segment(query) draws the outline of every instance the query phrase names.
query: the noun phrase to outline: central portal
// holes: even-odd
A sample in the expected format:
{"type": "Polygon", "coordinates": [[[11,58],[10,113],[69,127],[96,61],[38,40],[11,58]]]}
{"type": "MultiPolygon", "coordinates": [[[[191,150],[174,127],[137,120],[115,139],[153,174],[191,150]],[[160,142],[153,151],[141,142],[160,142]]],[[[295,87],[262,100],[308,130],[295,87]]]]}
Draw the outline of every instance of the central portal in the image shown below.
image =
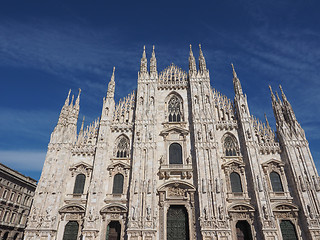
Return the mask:
{"type": "Polygon", "coordinates": [[[171,205],[168,211],[167,216],[167,240],[189,240],[189,227],[188,214],[186,209],[184,206],[176,205],[171,205]]]}
{"type": "Polygon", "coordinates": [[[117,221],[111,221],[107,227],[106,240],[120,240],[121,230],[121,226],[119,222],[117,221]]]}

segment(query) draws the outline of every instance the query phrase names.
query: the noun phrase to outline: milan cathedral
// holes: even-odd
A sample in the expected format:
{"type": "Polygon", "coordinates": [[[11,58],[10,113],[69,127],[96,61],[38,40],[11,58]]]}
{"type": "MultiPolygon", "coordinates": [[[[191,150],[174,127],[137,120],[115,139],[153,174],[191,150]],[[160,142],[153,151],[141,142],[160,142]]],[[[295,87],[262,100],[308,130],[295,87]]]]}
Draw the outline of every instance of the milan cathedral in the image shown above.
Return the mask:
{"type": "Polygon", "coordinates": [[[261,121],[251,115],[247,99],[233,65],[234,100],[229,99],[210,85],[210,76],[201,47],[198,68],[190,45],[188,73],[172,64],[158,74],[156,57],[154,48],[148,65],[145,48],[143,52],[138,77],[137,89],[116,104],[114,99],[115,85],[115,68],[113,71],[106,95],[103,99],[101,117],[85,128],[83,121],[79,133],[77,127],[80,104],[80,91],[76,99],[69,93],[62,108],[57,125],[52,132],[42,173],[35,195],[33,206],[28,220],[24,240],[111,240],[115,239],[142,240],[191,240],[202,239],[207,240],[256,239],[275,240],[320,239],[320,185],[319,178],[306,137],[283,90],[280,85],[281,98],[270,88],[272,106],[276,122],[276,134],[267,121],[261,121]]]}

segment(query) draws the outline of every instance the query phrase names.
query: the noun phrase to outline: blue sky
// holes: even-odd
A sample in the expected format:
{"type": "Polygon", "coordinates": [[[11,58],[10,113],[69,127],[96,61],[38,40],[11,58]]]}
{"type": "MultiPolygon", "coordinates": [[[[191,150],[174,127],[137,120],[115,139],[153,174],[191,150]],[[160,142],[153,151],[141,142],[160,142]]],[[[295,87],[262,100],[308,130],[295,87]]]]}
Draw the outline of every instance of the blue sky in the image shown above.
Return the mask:
{"type": "Polygon", "coordinates": [[[172,62],[185,70],[188,69],[189,44],[193,45],[194,56],[198,57],[198,44],[201,43],[210,73],[212,86],[233,99],[232,74],[230,63],[233,62],[249,102],[251,113],[262,120],[265,112],[275,128],[268,83],[276,90],[278,84],[282,85],[301,125],[305,130],[316,165],[320,168],[320,119],[319,96],[320,84],[319,74],[320,64],[320,2],[315,0],[301,1],[296,0],[260,1],[244,0],[206,1],[55,1],[18,1],[12,0],[1,3],[0,16],[0,77],[1,81],[0,108],[0,162],[34,178],[39,179],[50,135],[57,122],[61,108],[70,87],[75,95],[79,87],[82,89],[80,119],[85,115],[87,124],[100,116],[102,104],[113,67],[116,66],[116,101],[123,97],[136,88],[137,77],[143,45],[146,45],[147,57],[151,56],[152,45],[156,45],[156,54],[159,72],[172,62]]]}

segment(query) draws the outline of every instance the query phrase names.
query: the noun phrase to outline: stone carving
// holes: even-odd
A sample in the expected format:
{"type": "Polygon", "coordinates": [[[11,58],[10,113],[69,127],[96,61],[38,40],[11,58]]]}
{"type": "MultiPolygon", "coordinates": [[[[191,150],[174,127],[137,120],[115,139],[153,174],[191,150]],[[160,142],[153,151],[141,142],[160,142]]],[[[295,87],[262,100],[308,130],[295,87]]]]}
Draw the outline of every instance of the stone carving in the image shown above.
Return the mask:
{"type": "Polygon", "coordinates": [[[146,209],[147,217],[146,215],[147,220],[150,220],[151,218],[151,208],[149,204],[148,207],[146,209]]]}
{"type": "Polygon", "coordinates": [[[180,197],[185,195],[185,189],[180,188],[177,186],[170,186],[172,187],[168,187],[168,195],[171,196],[180,196],[180,197]]]}

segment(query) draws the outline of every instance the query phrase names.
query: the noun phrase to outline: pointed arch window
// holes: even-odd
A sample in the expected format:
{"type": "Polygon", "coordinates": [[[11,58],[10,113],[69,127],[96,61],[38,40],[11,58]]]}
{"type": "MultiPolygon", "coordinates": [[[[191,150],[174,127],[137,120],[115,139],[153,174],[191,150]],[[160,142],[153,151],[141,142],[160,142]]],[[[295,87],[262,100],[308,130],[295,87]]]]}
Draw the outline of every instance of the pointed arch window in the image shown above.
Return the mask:
{"type": "Polygon", "coordinates": [[[243,191],[242,189],[241,178],[239,174],[235,172],[232,172],[230,175],[231,189],[233,193],[242,193],[243,191]]]}
{"type": "Polygon", "coordinates": [[[172,96],[170,100],[169,99],[168,108],[168,112],[169,122],[180,122],[182,119],[181,102],[181,100],[176,96],[172,96]]]}
{"type": "Polygon", "coordinates": [[[78,174],[76,177],[73,193],[74,194],[83,194],[84,189],[85,181],[86,178],[84,174],[78,174]]]}
{"type": "Polygon", "coordinates": [[[284,192],[283,187],[280,175],[277,172],[273,171],[270,174],[270,179],[273,191],[274,192],[284,192]]]}
{"type": "Polygon", "coordinates": [[[113,188],[113,192],[111,193],[116,194],[121,194],[123,193],[123,189],[124,177],[122,174],[119,173],[114,176],[113,188]]]}
{"type": "Polygon", "coordinates": [[[116,147],[116,157],[119,158],[125,158],[129,157],[129,145],[130,147],[129,139],[124,136],[122,136],[118,139],[116,147]]]}
{"type": "Polygon", "coordinates": [[[224,140],[224,144],[225,156],[237,156],[238,154],[238,147],[237,142],[235,138],[231,136],[226,136],[224,140]]]}
{"type": "Polygon", "coordinates": [[[169,164],[182,164],[182,148],[180,144],[176,143],[172,143],[169,148],[169,164]]]}
{"type": "Polygon", "coordinates": [[[78,236],[79,226],[78,222],[74,221],[70,221],[66,224],[63,237],[63,240],[77,240],[78,236]]]}

